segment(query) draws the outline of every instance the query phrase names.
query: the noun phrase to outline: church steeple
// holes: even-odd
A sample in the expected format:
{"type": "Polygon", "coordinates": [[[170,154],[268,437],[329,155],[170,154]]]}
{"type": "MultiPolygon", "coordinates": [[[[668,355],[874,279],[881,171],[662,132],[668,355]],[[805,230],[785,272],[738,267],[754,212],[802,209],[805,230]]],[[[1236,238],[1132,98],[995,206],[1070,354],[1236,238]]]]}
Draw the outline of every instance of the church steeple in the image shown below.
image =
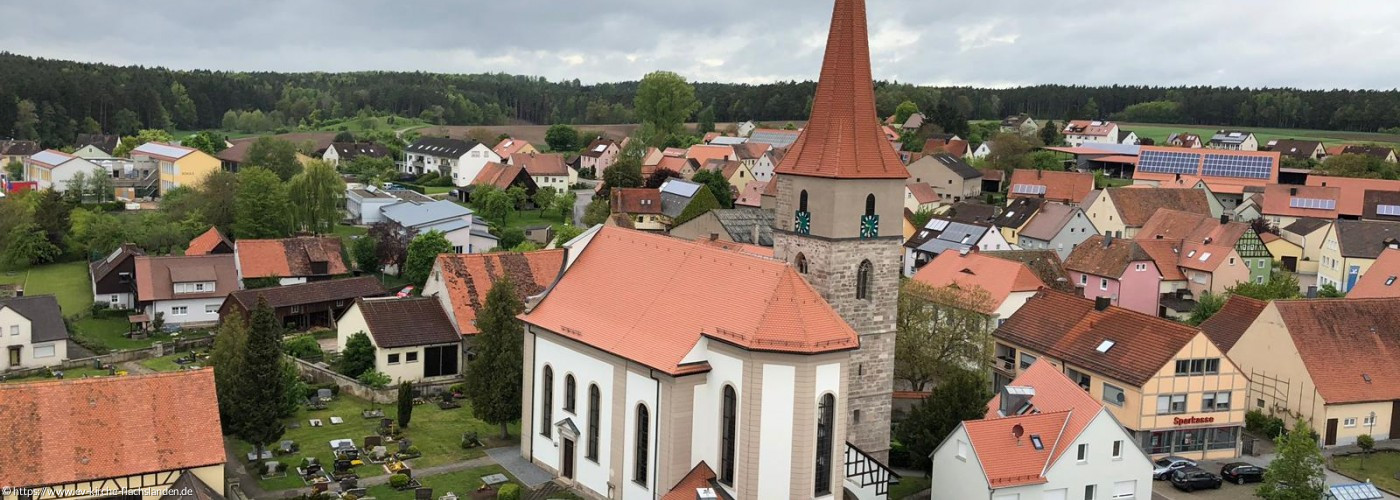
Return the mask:
{"type": "Polygon", "coordinates": [[[908,174],[898,155],[883,135],[876,111],[871,70],[865,0],[836,0],[823,65],[808,124],[775,171],[779,174],[834,178],[867,179],[906,179],[908,174]]]}

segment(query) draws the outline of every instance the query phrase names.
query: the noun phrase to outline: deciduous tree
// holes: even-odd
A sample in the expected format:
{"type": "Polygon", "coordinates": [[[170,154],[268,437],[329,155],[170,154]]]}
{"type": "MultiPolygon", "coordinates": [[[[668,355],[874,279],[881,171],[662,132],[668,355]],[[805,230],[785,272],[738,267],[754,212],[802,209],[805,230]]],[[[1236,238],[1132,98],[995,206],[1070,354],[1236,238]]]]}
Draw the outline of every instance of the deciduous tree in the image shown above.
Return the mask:
{"type": "Polygon", "coordinates": [[[609,202],[606,198],[594,198],[586,207],[583,217],[583,224],[589,227],[604,223],[611,214],[611,210],[609,202]]]}
{"type": "Polygon", "coordinates": [[[894,428],[894,434],[900,443],[905,445],[917,469],[927,469],[930,465],[929,456],[939,444],[951,434],[962,421],[980,419],[985,416],[987,401],[991,398],[990,383],[980,371],[959,370],[947,374],[927,398],[913,407],[908,415],[894,428]]]}
{"type": "Polygon", "coordinates": [[[644,183],[644,187],[654,189],[658,188],[669,179],[683,177],[679,173],[667,168],[658,168],[650,175],[648,175],[644,183]]]}
{"type": "Polygon", "coordinates": [[[360,331],[350,335],[338,361],[338,371],[342,374],[353,378],[357,378],[364,373],[375,368],[375,348],[366,332],[360,331]]]}
{"type": "Polygon", "coordinates": [[[285,185],[273,171],[261,167],[247,167],[238,172],[238,187],[234,200],[234,233],[238,239],[262,239],[281,238],[288,235],[290,226],[289,216],[291,209],[285,185]]]}
{"type": "Polygon", "coordinates": [[[87,184],[88,190],[96,203],[104,203],[113,200],[115,196],[115,184],[109,172],[104,167],[96,167],[91,172],[88,178],[87,184]]]}
{"type": "Polygon", "coordinates": [[[265,168],[273,172],[284,182],[289,180],[303,169],[297,157],[297,147],[292,142],[272,137],[261,137],[253,142],[248,148],[245,165],[265,168]]]}
{"type": "Polygon", "coordinates": [[[310,161],[305,170],[295,175],[288,184],[289,198],[296,201],[291,203],[293,223],[296,228],[318,234],[332,234],[341,217],[341,210],[344,204],[345,183],[331,165],[319,160],[310,161]]]}
{"type": "Polygon", "coordinates": [[[971,366],[986,366],[991,362],[992,345],[989,318],[983,311],[989,309],[991,302],[989,294],[982,288],[934,287],[919,281],[908,280],[901,286],[896,320],[897,330],[895,353],[895,377],[909,382],[915,391],[922,391],[942,377],[971,366]]]}
{"type": "Polygon", "coordinates": [[[453,247],[441,232],[433,230],[416,236],[409,245],[407,258],[402,274],[405,279],[414,284],[421,286],[426,282],[438,255],[452,253],[453,247]]]}
{"type": "Polygon", "coordinates": [[[1265,301],[1296,298],[1300,296],[1299,283],[1295,274],[1279,269],[1274,269],[1266,283],[1241,282],[1226,290],[1231,293],[1265,301]]]}
{"type": "Polygon", "coordinates": [[[523,359],[521,338],[523,329],[517,317],[525,308],[515,293],[515,288],[508,274],[502,276],[488,294],[477,316],[477,326],[480,332],[475,339],[477,356],[467,364],[467,396],[477,417],[488,423],[500,425],[502,439],[509,438],[507,425],[518,419],[521,411],[521,385],[523,377],[523,359]]]}
{"type": "Polygon", "coordinates": [[[903,124],[914,114],[919,112],[918,106],[913,101],[904,101],[895,108],[893,125],[897,127],[903,124]]]}
{"type": "Polygon", "coordinates": [[[684,78],[675,73],[667,71],[657,71],[644,76],[638,87],[634,107],[638,119],[657,136],[671,136],[684,134],[684,125],[699,108],[700,104],[695,97],[695,90],[684,78]]]}
{"type": "Polygon", "coordinates": [[[366,235],[355,239],[350,243],[352,257],[356,263],[359,270],[365,273],[376,273],[380,271],[381,266],[377,250],[377,243],[375,239],[366,235]]]}
{"type": "Polygon", "coordinates": [[[532,200],[541,213],[539,214],[543,217],[545,211],[553,208],[554,201],[557,197],[557,191],[552,187],[539,187],[532,200]]]}
{"type": "MultiPolygon", "coordinates": [[[[169,144],[175,142],[174,138],[168,131],[161,129],[144,129],[132,136],[126,136],[121,139],[113,154],[119,157],[126,156],[134,149],[144,144],[153,142],[169,144]]],[[[120,112],[117,118],[120,119],[120,112]]]]}
{"type": "Polygon", "coordinates": [[[1291,430],[1275,439],[1277,456],[1269,465],[1265,473],[1263,485],[1257,490],[1257,495],[1267,500],[1313,500],[1321,498],[1325,485],[1325,478],[1322,455],[1315,434],[1306,421],[1298,420],[1291,430]]]}
{"type": "Polygon", "coordinates": [[[210,131],[202,131],[184,139],[181,144],[186,147],[198,149],[210,155],[214,155],[226,149],[227,145],[225,137],[210,131]]]}
{"type": "Polygon", "coordinates": [[[1218,312],[1223,306],[1226,300],[1225,295],[1215,294],[1207,291],[1197,298],[1196,306],[1192,310],[1187,323],[1193,325],[1199,325],[1206,320],[1218,312]]]}
{"type": "Polygon", "coordinates": [[[573,152],[577,151],[582,147],[577,129],[568,125],[562,124],[557,124],[550,127],[546,132],[545,140],[550,149],[555,152],[573,152]]]}
{"type": "Polygon", "coordinates": [[[375,241],[375,248],[381,266],[393,266],[401,273],[408,254],[408,246],[417,235],[416,231],[406,228],[394,221],[385,220],[372,225],[367,236],[375,241]]]}

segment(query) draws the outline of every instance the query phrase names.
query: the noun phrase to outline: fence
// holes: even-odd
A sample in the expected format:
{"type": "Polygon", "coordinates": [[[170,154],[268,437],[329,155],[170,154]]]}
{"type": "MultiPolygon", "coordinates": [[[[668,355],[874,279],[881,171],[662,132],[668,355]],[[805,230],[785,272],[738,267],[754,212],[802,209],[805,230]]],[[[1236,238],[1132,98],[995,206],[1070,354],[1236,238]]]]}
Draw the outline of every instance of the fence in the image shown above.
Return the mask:
{"type": "Polygon", "coordinates": [[[21,378],[39,375],[45,375],[53,371],[58,371],[94,367],[100,361],[103,366],[160,357],[211,346],[215,337],[210,336],[200,338],[182,339],[154,344],[150,347],[119,351],[96,356],[66,360],[58,364],[50,366],[15,370],[3,372],[3,376],[13,378],[21,378]]]}
{"type": "MultiPolygon", "coordinates": [[[[349,394],[359,398],[383,404],[393,402],[397,395],[397,388],[390,388],[376,390],[362,384],[357,380],[333,371],[331,368],[290,356],[286,356],[292,360],[303,378],[317,384],[333,383],[338,387],[341,393],[349,394]]],[[[444,393],[451,386],[462,382],[461,377],[451,379],[427,382],[421,382],[413,384],[415,391],[422,395],[444,393]]]]}

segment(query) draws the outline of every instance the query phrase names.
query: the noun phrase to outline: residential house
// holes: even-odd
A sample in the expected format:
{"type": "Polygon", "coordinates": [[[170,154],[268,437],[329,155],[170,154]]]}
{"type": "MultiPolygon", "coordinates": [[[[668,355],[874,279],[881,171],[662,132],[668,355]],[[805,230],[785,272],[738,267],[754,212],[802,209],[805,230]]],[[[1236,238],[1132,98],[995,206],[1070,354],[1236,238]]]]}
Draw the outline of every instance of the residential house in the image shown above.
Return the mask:
{"type": "Polygon", "coordinates": [[[999,130],[1003,133],[1017,133],[1026,136],[1034,136],[1039,130],[1039,126],[1036,122],[1030,115],[1022,113],[1017,115],[1008,116],[1001,121],[999,130]]]}
{"type": "Polygon", "coordinates": [[[990,153],[994,144],[992,141],[985,141],[974,146],[971,155],[973,159],[985,159],[990,153]]]}
{"type": "Polygon", "coordinates": [[[590,143],[579,157],[579,170],[588,169],[599,179],[603,178],[604,171],[616,162],[618,157],[621,153],[622,145],[615,140],[599,137],[590,143]]]}
{"type": "Polygon", "coordinates": [[[507,137],[502,140],[491,150],[498,156],[504,159],[509,159],[518,154],[527,155],[531,155],[541,153],[528,141],[522,140],[511,137],[507,137]]]}
{"type": "Polygon", "coordinates": [[[951,134],[937,134],[927,139],[921,154],[930,155],[937,153],[945,153],[958,158],[971,158],[972,154],[972,148],[968,141],[951,134]]]}
{"type": "Polygon", "coordinates": [[[660,190],[645,188],[611,188],[610,193],[610,205],[611,215],[606,224],[647,231],[664,231],[668,226],[668,221],[662,211],[660,190]]]}
{"type": "Polygon", "coordinates": [[[120,143],[120,136],[113,134],[88,134],[85,133],[77,135],[74,141],[75,155],[85,158],[112,158],[116,149],[120,143]]]}
{"type": "Polygon", "coordinates": [[[734,201],[735,207],[752,207],[757,208],[762,207],[762,194],[768,186],[769,182],[755,180],[747,184],[745,188],[734,201]]]}
{"type": "Polygon", "coordinates": [[[1268,304],[1229,351],[1229,358],[1250,375],[1248,400],[1251,409],[1306,421],[1318,432],[1325,447],[1353,445],[1359,436],[1368,434],[1378,441],[1400,437],[1400,364],[1395,363],[1392,355],[1400,346],[1400,298],[1350,299],[1337,300],[1277,300],[1268,304]]]}
{"type": "Polygon", "coordinates": [[[134,308],[136,303],[137,289],[135,274],[135,257],[146,255],[143,250],[131,244],[123,244],[103,259],[89,264],[90,280],[92,287],[94,304],[100,304],[112,309],[124,310],[134,308]]]}
{"type": "Polygon", "coordinates": [[[1343,293],[1349,292],[1357,282],[1368,270],[1384,250],[1400,248],[1400,223],[1393,222],[1337,220],[1325,235],[1321,255],[1317,285],[1321,287],[1330,284],[1343,293]]]}
{"type": "Polygon", "coordinates": [[[944,252],[922,267],[912,276],[913,280],[935,288],[950,287],[959,291],[958,303],[945,305],[969,309],[987,316],[989,330],[997,327],[1019,309],[1027,299],[1045,285],[1029,267],[1020,262],[984,255],[974,249],[957,252],[944,252]]]}
{"type": "Polygon", "coordinates": [[[999,391],[1039,361],[1049,363],[1103,404],[1121,426],[1132,434],[1132,441],[1151,457],[1170,455],[1209,460],[1231,459],[1240,455],[1240,433],[1244,426],[1248,386],[1247,368],[1239,367],[1201,329],[1109,304],[1107,299],[1091,300],[1047,289],[1034,296],[993,334],[995,342],[994,385],[999,391]]]}
{"type": "Polygon", "coordinates": [[[234,254],[234,248],[233,243],[219,231],[217,227],[211,226],[210,229],[193,239],[185,250],[184,255],[191,256],[223,254],[234,254]]]}
{"type": "Polygon", "coordinates": [[[1282,185],[1270,185],[1265,188],[1262,201],[1261,214],[1271,224],[1277,227],[1287,226],[1300,219],[1307,218],[1329,220],[1336,220],[1339,216],[1338,207],[1341,201],[1342,190],[1336,187],[1282,185]]]}
{"type": "Polygon", "coordinates": [[[1139,187],[1107,188],[1087,199],[1083,206],[1094,226],[1104,235],[1111,235],[1121,238],[1134,238],[1141,227],[1160,209],[1169,209],[1211,217],[1210,205],[1204,192],[1196,189],[1150,188],[1139,187]]]}
{"type": "Polygon", "coordinates": [[[1376,190],[1366,190],[1363,195],[1362,219],[1383,221],[1400,222],[1400,191],[1376,190]]]}
{"type": "Polygon", "coordinates": [[[1279,182],[1281,157],[1279,152],[1261,152],[1215,149],[1200,151],[1185,151],[1179,148],[1169,148],[1144,146],[1140,148],[1137,167],[1132,174],[1136,184],[1158,187],[1187,188],[1208,188],[1222,207],[1212,215],[1217,216],[1224,212],[1233,212],[1243,201],[1247,192],[1279,182]]]}
{"type": "Polygon", "coordinates": [[[1274,259],[1279,262],[1283,269],[1289,272],[1298,273],[1298,265],[1303,257],[1302,247],[1287,240],[1275,233],[1265,232],[1258,235],[1261,241],[1274,259]]]}
{"type": "Polygon", "coordinates": [[[749,142],[755,142],[769,144],[774,148],[787,148],[793,145],[799,137],[800,131],[794,130],[772,129],[757,129],[749,137],[749,142]]]}
{"type": "Polygon", "coordinates": [[[1347,294],[1347,298],[1387,298],[1400,297],[1400,284],[1397,284],[1397,279],[1400,275],[1400,250],[1394,249],[1385,249],[1370,267],[1365,275],[1359,279],[1347,294]]]}
{"type": "Polygon", "coordinates": [[[757,130],[757,125],[752,120],[746,121],[738,125],[736,130],[739,137],[751,137],[755,130],[757,130]]]}
{"type": "Polygon", "coordinates": [[[320,327],[334,328],[336,319],[346,312],[356,299],[379,297],[388,294],[377,277],[365,276],[339,280],[318,281],[284,286],[234,291],[226,298],[220,307],[219,314],[222,319],[227,319],[236,314],[241,316],[245,322],[251,322],[253,312],[261,300],[265,300],[273,310],[279,324],[294,332],[320,327]]]}
{"type": "Polygon", "coordinates": [[[566,164],[562,155],[558,154],[518,153],[509,157],[509,164],[522,166],[531,178],[536,186],[553,188],[559,194],[569,191],[571,186],[578,183],[578,173],[566,164]]]}
{"type": "Polygon", "coordinates": [[[14,370],[57,365],[68,359],[67,347],[69,339],[68,329],[56,298],[51,295],[15,297],[0,299],[0,348],[5,352],[6,358],[2,370],[14,370]]]}
{"type": "Polygon", "coordinates": [[[920,129],[926,121],[925,115],[918,112],[916,112],[909,115],[907,119],[902,123],[898,124],[900,129],[904,131],[912,131],[920,129]]]}
{"type": "Polygon", "coordinates": [[[1152,463],[1118,419],[1097,400],[1048,361],[1036,361],[993,398],[984,419],[963,421],[932,453],[932,500],[959,500],[986,497],[996,499],[1057,499],[1082,498],[1148,499],[1153,495],[1152,463]]]}
{"type": "Polygon", "coordinates": [[[1275,258],[1263,240],[1249,224],[1231,221],[1226,217],[1214,219],[1202,215],[1168,209],[1156,211],[1134,238],[1140,241],[1160,241],[1173,242],[1173,248],[1179,259],[1175,264],[1183,268],[1192,283],[1202,285],[1201,289],[1192,289],[1196,293],[1207,291],[1218,294],[1239,282],[1264,283],[1270,279],[1275,258]]]}
{"type": "Polygon", "coordinates": [[[648,178],[657,171],[664,170],[669,170],[685,179],[689,180],[701,169],[701,165],[694,160],[686,158],[683,156],[674,156],[668,155],[662,157],[654,166],[643,166],[642,175],[644,179],[648,178]]]}
{"type": "Polygon", "coordinates": [[[739,160],[749,169],[756,180],[763,182],[771,181],[776,163],[772,146],[764,143],[748,142],[741,145],[734,146],[734,150],[739,160]]]}
{"type": "Polygon", "coordinates": [[[1141,141],[1135,132],[1128,130],[1119,129],[1117,143],[1125,145],[1139,145],[1141,141]]]}
{"type": "Polygon", "coordinates": [[[734,147],[721,145],[720,146],[706,145],[694,145],[687,149],[685,157],[693,160],[704,168],[711,160],[730,161],[738,161],[738,157],[734,147]]]}
{"type": "Polygon", "coordinates": [[[0,165],[7,165],[11,163],[19,163],[23,164],[26,158],[41,151],[38,141],[20,140],[0,140],[0,165]]]}
{"type": "Polygon", "coordinates": [[[1339,217],[1346,219],[1358,219],[1366,216],[1365,206],[1367,198],[1366,191],[1379,191],[1400,192],[1400,180],[1337,177],[1318,175],[1309,175],[1306,182],[1307,186],[1340,188],[1341,192],[1337,209],[1339,217]]]}
{"type": "Polygon", "coordinates": [[[1354,154],[1374,157],[1390,163],[1397,163],[1397,157],[1394,149],[1382,146],[1354,145],[1347,145],[1339,147],[1335,152],[1329,152],[1329,156],[1335,156],[1343,154],[1354,154]]]}
{"type": "MultiPolygon", "coordinates": [[[[490,186],[503,191],[518,187],[524,190],[529,201],[539,189],[530,173],[520,164],[505,164],[494,162],[487,162],[470,184],[473,188],[483,186],[490,186]]],[[[466,201],[470,201],[470,191],[467,192],[466,201]]]]}
{"type": "Polygon", "coordinates": [[[153,256],[135,256],[135,276],[137,289],[136,314],[129,319],[139,326],[147,326],[159,315],[166,326],[185,327],[213,325],[219,320],[219,309],[227,295],[242,288],[235,255],[222,254],[216,255],[159,257],[153,256]]]}
{"type": "Polygon", "coordinates": [[[1139,242],[1110,236],[1096,235],[1086,240],[1071,252],[1065,260],[1065,268],[1070,274],[1071,282],[1077,285],[1082,296],[1091,299],[1106,299],[1111,304],[1148,315],[1157,316],[1160,312],[1159,292],[1164,273],[1154,258],[1139,242]]]}
{"type": "MultiPolygon", "coordinates": [[[[215,158],[220,162],[220,168],[225,171],[236,173],[240,171],[242,165],[248,161],[248,158],[252,145],[257,141],[253,140],[240,140],[231,143],[231,146],[215,154],[215,158]]],[[[295,152],[294,157],[300,165],[304,167],[314,158],[298,150],[295,152]]],[[[316,158],[320,158],[325,153],[320,153],[316,158]]]]}
{"type": "Polygon", "coordinates": [[[418,177],[429,172],[436,172],[442,177],[450,178],[454,185],[461,187],[469,185],[477,176],[487,163],[503,161],[500,157],[486,145],[475,141],[467,141],[447,138],[425,137],[408,146],[405,150],[404,172],[418,177]]]}
{"type": "Polygon", "coordinates": [[[1116,123],[1098,120],[1073,120],[1067,122],[1062,132],[1066,144],[1072,147],[1078,147],[1087,143],[1120,144],[1118,131],[1119,127],[1116,123]]]}
{"type": "Polygon", "coordinates": [[[1207,148],[1214,149],[1220,149],[1240,151],[1259,151],[1258,142],[1253,133],[1245,131],[1227,130],[1219,130],[1212,137],[1206,145],[1207,148]]]}
{"type": "Polygon", "coordinates": [[[49,149],[34,154],[26,158],[23,163],[24,169],[24,178],[29,181],[37,182],[37,190],[52,189],[58,192],[67,192],[70,179],[80,174],[85,178],[101,167],[86,159],[56,150],[49,149]]]}
{"type": "Polygon", "coordinates": [[[979,200],[967,200],[962,202],[939,206],[935,211],[935,215],[943,216],[951,220],[958,222],[991,224],[1003,211],[1003,207],[985,203],[979,200]]]}
{"type": "Polygon", "coordinates": [[[485,220],[475,215],[473,211],[459,204],[443,200],[422,203],[405,202],[388,206],[382,209],[384,219],[395,222],[409,231],[421,234],[431,231],[441,232],[453,246],[453,253],[482,253],[490,251],[498,245],[499,238],[491,234],[485,220]]]}
{"type": "Polygon", "coordinates": [[[993,225],[998,228],[1007,242],[1018,242],[1020,232],[1029,222],[1034,215],[1039,212],[1042,206],[1046,204],[1044,199],[1037,198],[1016,198],[1011,201],[1003,212],[992,221],[993,225]]]}
{"type": "Polygon", "coordinates": [[[220,160],[200,150],[160,143],[152,142],[141,145],[131,151],[130,156],[135,163],[134,168],[139,171],[159,171],[160,192],[164,193],[177,187],[198,185],[209,173],[220,170],[221,166],[220,160]]]}
{"type": "MultiPolygon", "coordinates": [[[[1300,219],[1290,224],[1279,228],[1279,235],[1286,241],[1300,248],[1300,257],[1295,263],[1297,273],[1307,275],[1317,275],[1322,257],[1323,244],[1335,221],[1320,219],[1300,219]]],[[[1286,269],[1289,263],[1285,257],[1283,263],[1286,269]]]]}
{"type": "Polygon", "coordinates": [[[383,158],[390,155],[390,151],[384,146],[374,142],[334,142],[326,150],[320,158],[325,162],[339,168],[343,165],[347,165],[356,158],[363,156],[370,158],[383,158]]]}
{"type": "MultiPolygon", "coordinates": [[[[1235,220],[1245,222],[1249,222],[1262,217],[1263,193],[1263,188],[1248,188],[1242,202],[1231,212],[1225,212],[1222,205],[1222,213],[1226,213],[1235,220]]],[[[1214,203],[1212,209],[1214,214],[1214,203]]]]}
{"type": "Polygon", "coordinates": [[[926,210],[932,210],[940,205],[943,201],[939,194],[926,182],[908,182],[905,187],[905,208],[915,212],[926,210]]]}
{"type": "Polygon", "coordinates": [[[1172,147],[1194,149],[1200,149],[1204,147],[1202,139],[1198,134],[1186,132],[1174,133],[1169,135],[1166,145],[1172,147]]]}
{"type": "Polygon", "coordinates": [[[1327,156],[1326,149],[1321,141],[1290,139],[1277,139],[1269,141],[1261,150],[1277,152],[1284,157],[1292,158],[1296,160],[1305,160],[1320,161],[1327,156]]]}
{"type": "Polygon", "coordinates": [[[673,237],[696,241],[709,239],[719,241],[739,243],[771,248],[773,244],[772,228],[774,220],[774,210],[748,207],[729,209],[714,209],[681,224],[672,227],[668,234],[673,237]]]}
{"type": "Polygon", "coordinates": [[[430,382],[460,377],[464,359],[461,338],[437,299],[432,297],[406,298],[358,298],[337,320],[337,349],[343,351],[352,335],[366,333],[375,348],[375,369],[396,382],[430,382]]]}
{"type": "Polygon", "coordinates": [[[927,155],[907,166],[910,176],[910,183],[926,183],[934,189],[942,200],[949,203],[958,202],[964,199],[978,197],[982,192],[982,172],[968,165],[961,157],[946,153],[936,152],[927,155]]]}
{"type": "Polygon", "coordinates": [[[1038,249],[1054,251],[1061,259],[1066,259],[1077,246],[1098,232],[1084,212],[1078,205],[1059,203],[1045,203],[1019,231],[1016,243],[1021,249],[1032,250],[1038,249]]]}
{"type": "Polygon", "coordinates": [[[225,451],[212,368],[157,374],[86,378],[0,385],[0,398],[10,410],[0,413],[0,428],[13,456],[24,456],[23,462],[10,462],[0,469],[0,483],[8,486],[0,498],[7,500],[23,498],[71,499],[95,497],[94,492],[145,492],[144,498],[222,499],[225,488],[225,451]]]}
{"type": "Polygon", "coordinates": [[[969,251],[974,248],[980,251],[1011,250],[1010,246],[999,231],[991,224],[958,221],[951,218],[936,216],[931,219],[904,243],[903,276],[912,277],[917,269],[922,267],[938,255],[948,251],[958,252],[969,251]]]}
{"type": "Polygon", "coordinates": [[[1046,287],[1068,292],[1073,292],[1077,289],[1070,281],[1068,272],[1064,267],[1063,261],[1055,252],[1047,250],[1005,250],[1003,251],[978,251],[982,255],[1022,263],[1032,270],[1046,287]]]}
{"type": "Polygon", "coordinates": [[[1007,192],[1008,204],[1018,198],[1037,198],[1055,202],[1075,204],[1079,203],[1094,190],[1094,177],[1092,173],[1049,171],[1034,169],[1017,169],[1012,172],[1009,188],[1007,192]]]}
{"type": "Polygon", "coordinates": [[[1217,312],[1198,326],[1216,346],[1228,354],[1244,334],[1269,304],[1269,302],[1255,299],[1237,294],[1231,294],[1217,312]]]}
{"type": "Polygon", "coordinates": [[[743,163],[733,160],[727,160],[711,159],[702,166],[701,169],[719,172],[730,184],[732,196],[737,196],[744,191],[749,183],[755,180],[755,176],[752,173],[743,163]]]}
{"type": "Polygon", "coordinates": [[[349,270],[344,261],[342,243],[339,237],[297,237],[288,239],[266,240],[242,239],[234,243],[234,254],[237,258],[238,276],[240,280],[276,280],[283,286],[308,282],[328,280],[335,276],[348,274],[349,270]]]}
{"type": "Polygon", "coordinates": [[[455,330],[465,341],[469,359],[472,351],[472,338],[480,332],[476,325],[477,312],[484,306],[487,296],[498,281],[508,277],[518,299],[524,301],[543,292],[558,278],[565,262],[565,250],[561,248],[520,253],[463,254],[444,254],[438,256],[423,291],[423,297],[435,297],[443,310],[448,311],[448,318],[455,330]]]}

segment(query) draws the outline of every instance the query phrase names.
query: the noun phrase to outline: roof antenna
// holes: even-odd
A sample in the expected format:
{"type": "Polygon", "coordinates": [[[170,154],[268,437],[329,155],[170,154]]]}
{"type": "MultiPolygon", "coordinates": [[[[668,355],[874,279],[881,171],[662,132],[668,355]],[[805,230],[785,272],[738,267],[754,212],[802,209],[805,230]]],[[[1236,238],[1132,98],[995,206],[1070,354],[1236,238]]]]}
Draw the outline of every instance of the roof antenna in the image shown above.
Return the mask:
{"type": "Polygon", "coordinates": [[[1019,423],[1014,425],[1012,429],[1012,433],[1016,441],[1018,447],[1020,443],[1020,439],[1024,434],[1024,427],[1019,423]]]}

